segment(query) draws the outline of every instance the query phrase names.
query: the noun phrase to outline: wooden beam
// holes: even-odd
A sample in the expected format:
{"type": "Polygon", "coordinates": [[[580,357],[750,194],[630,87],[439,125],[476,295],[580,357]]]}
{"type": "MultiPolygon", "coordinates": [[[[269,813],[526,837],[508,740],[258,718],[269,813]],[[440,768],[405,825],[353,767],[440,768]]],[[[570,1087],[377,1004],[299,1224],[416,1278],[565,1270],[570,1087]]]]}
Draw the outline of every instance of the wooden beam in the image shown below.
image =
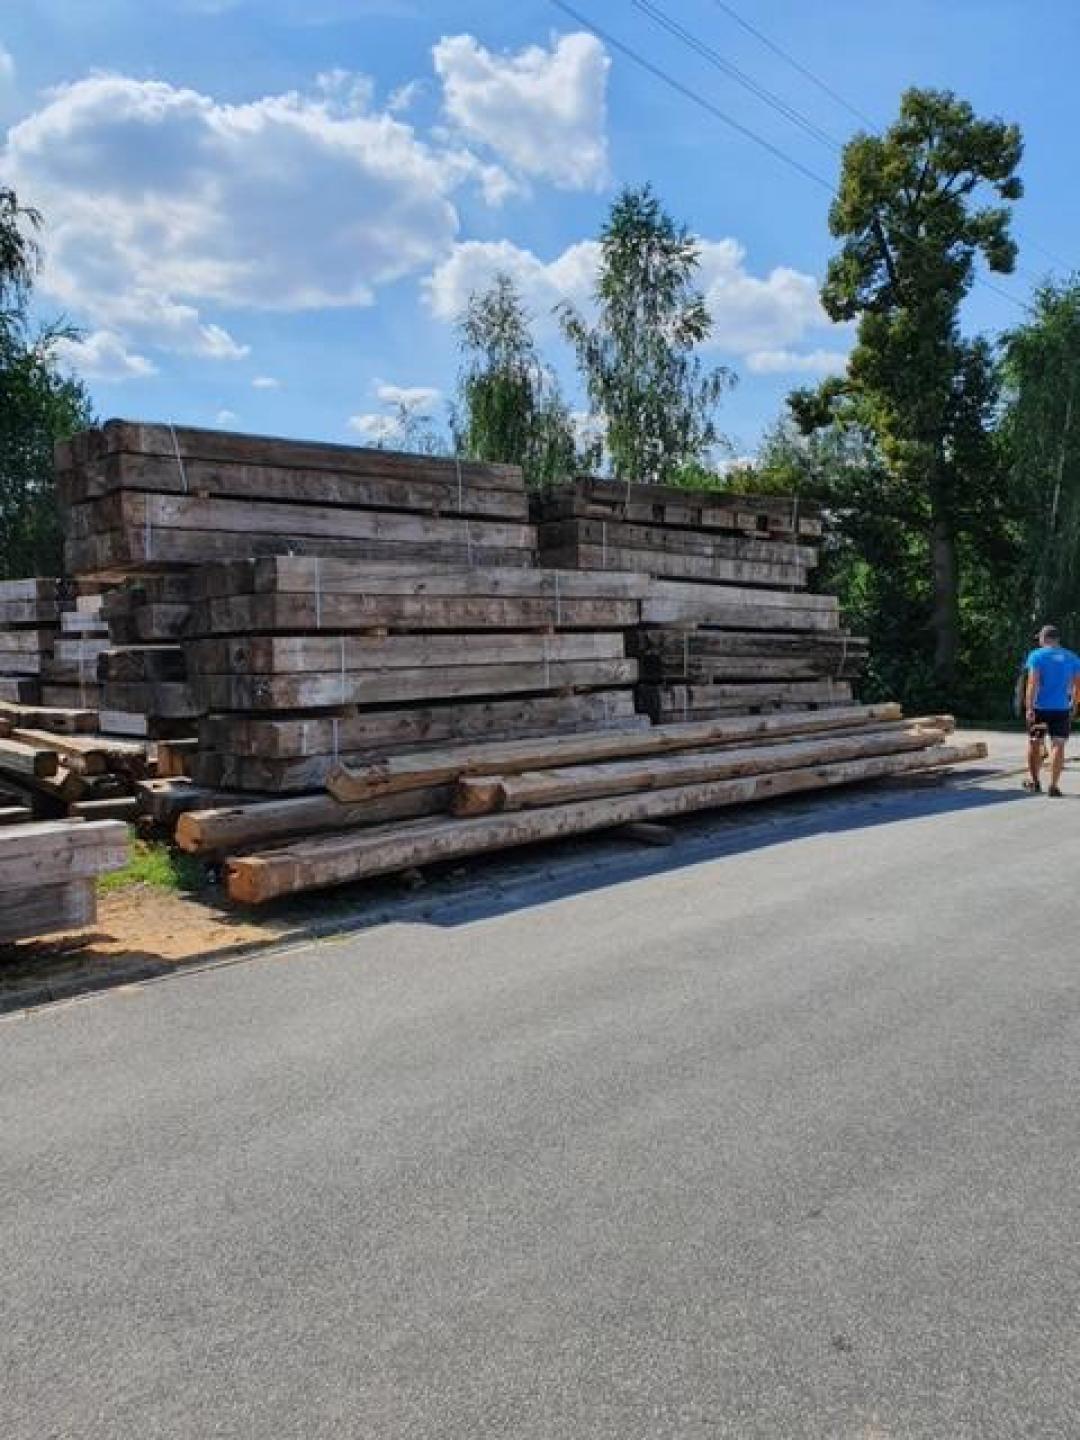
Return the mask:
{"type": "Polygon", "coordinates": [[[9,826],[0,830],[0,910],[4,891],[39,884],[43,885],[87,877],[123,867],[127,859],[127,827],[116,820],[90,821],[56,820],[9,826]]]}
{"type": "Polygon", "coordinates": [[[713,746],[720,747],[770,737],[818,734],[845,728],[900,721],[900,705],[886,704],[838,708],[830,711],[745,717],[651,727],[631,733],[594,731],[562,736],[542,735],[538,738],[473,744],[400,755],[390,753],[362,767],[341,765],[328,777],[327,788],[339,801],[348,802],[431,784],[451,782],[464,775],[495,772],[506,774],[553,766],[656,755],[713,746]]]}
{"type": "Polygon", "coordinates": [[[25,743],[13,738],[0,738],[0,773],[35,779],[42,779],[56,774],[58,767],[58,757],[54,750],[37,745],[25,743]]]}
{"type": "Polygon", "coordinates": [[[467,819],[421,820],[303,841],[253,855],[231,858],[228,865],[228,894],[234,901],[256,904],[299,891],[324,888],[439,861],[545,841],[642,820],[752,802],[884,777],[986,757],[984,743],[944,745],[902,755],[890,755],[558,806],[540,810],[467,819]]]}
{"type": "Polygon", "coordinates": [[[93,879],[77,879],[66,882],[48,885],[30,885],[0,892],[0,944],[78,929],[94,923],[96,916],[96,894],[93,879]]]}

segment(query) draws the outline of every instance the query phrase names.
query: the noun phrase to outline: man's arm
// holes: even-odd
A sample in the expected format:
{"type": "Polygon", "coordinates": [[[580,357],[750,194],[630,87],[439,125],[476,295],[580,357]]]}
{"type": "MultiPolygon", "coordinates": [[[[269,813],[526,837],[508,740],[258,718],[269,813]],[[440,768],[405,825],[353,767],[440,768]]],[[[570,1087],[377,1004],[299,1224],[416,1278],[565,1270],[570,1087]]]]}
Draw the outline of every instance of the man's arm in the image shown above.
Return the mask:
{"type": "MultiPolygon", "coordinates": [[[[1027,723],[1033,723],[1037,705],[1039,674],[1035,667],[1029,666],[1027,670],[1026,701],[1027,723]]],[[[1074,694],[1080,689],[1080,673],[1074,679],[1074,694]]]]}

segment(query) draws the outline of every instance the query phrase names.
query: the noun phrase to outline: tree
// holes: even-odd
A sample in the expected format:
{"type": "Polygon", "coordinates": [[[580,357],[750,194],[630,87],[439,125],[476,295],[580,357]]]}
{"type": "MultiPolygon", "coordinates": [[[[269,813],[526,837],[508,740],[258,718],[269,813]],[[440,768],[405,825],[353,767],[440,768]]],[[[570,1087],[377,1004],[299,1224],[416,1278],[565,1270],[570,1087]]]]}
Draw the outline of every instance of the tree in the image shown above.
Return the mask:
{"type": "Polygon", "coordinates": [[[587,467],[591,456],[579,454],[570,413],[552,372],[541,360],[532,335],[530,316],[510,275],[498,273],[487,290],[472,294],[458,325],[463,362],[459,385],[460,394],[459,443],[465,454],[477,460],[521,465],[529,488],[543,488],[571,476],[575,469],[587,467]]]}
{"type": "Polygon", "coordinates": [[[60,325],[32,332],[27,310],[39,256],[36,234],[41,222],[36,212],[20,206],[13,191],[0,188],[0,577],[11,578],[37,573],[56,574],[62,570],[62,535],[53,474],[53,444],[92,422],[89,398],[81,383],[64,375],[58,366],[56,345],[75,333],[60,325]]]}
{"type": "Polygon", "coordinates": [[[725,367],[706,368],[695,351],[710,333],[711,323],[702,293],[693,284],[699,265],[699,247],[686,228],[676,224],[648,186],[624,190],[615,201],[600,236],[601,260],[595,295],[599,316],[592,326],[569,303],[559,307],[564,332],[575,349],[593,411],[604,424],[605,448],[615,477],[642,482],[666,482],[675,478],[680,469],[705,457],[720,437],[713,417],[720,398],[734,378],[725,367]]]}
{"type": "Polygon", "coordinates": [[[1003,337],[1003,365],[1006,400],[999,433],[1002,457],[1012,482],[1021,535],[1022,592],[1026,599],[1024,619],[1026,631],[1049,619],[1075,633],[1080,625],[1080,276],[1065,282],[1040,286],[1033,297],[1031,320],[1003,337]]]}
{"type": "Polygon", "coordinates": [[[822,302],[834,321],[859,320],[846,389],[866,402],[885,457],[910,493],[912,511],[920,515],[928,555],[934,671],[942,688],[954,685],[960,642],[960,544],[966,528],[982,506],[984,477],[971,473],[970,457],[986,443],[975,439],[971,425],[986,414],[991,369],[985,348],[965,343],[960,332],[960,306],[973,282],[979,257],[993,272],[1011,272],[1015,258],[1007,204],[1022,194],[1016,171],[1023,150],[1019,129],[1002,121],[977,119],[970,105],[948,92],[911,89],[902,98],[899,119],[881,136],[859,134],[845,147],[838,193],[829,213],[830,230],[844,243],[829,264],[822,302]]]}

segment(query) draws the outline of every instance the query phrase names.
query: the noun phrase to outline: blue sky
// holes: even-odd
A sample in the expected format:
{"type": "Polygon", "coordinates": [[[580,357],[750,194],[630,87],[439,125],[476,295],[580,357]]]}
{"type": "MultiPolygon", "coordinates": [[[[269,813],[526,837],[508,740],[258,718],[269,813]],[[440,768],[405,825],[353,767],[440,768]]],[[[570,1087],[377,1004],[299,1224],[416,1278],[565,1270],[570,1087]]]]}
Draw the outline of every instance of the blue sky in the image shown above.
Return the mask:
{"type": "MultiPolygon", "coordinates": [[[[401,396],[441,414],[457,370],[453,316],[470,290],[499,267],[516,275],[534,311],[542,344],[579,405],[573,366],[547,315],[560,297],[587,303],[598,226],[619,184],[651,180],[670,210],[703,240],[702,279],[716,323],[708,355],[740,376],[720,415],[737,453],[750,453],[789,389],[837,366],[851,340],[820,314],[815,291],[829,253],[826,192],[669,89],[545,0],[487,3],[411,0],[8,0],[0,10],[0,178],[45,212],[47,259],[38,297],[43,314],[66,313],[86,335],[64,358],[88,380],[98,411],[342,440],[390,436],[388,417],[401,396]]],[[[860,110],[887,123],[906,84],[952,87],[982,112],[1019,121],[1025,134],[1024,196],[1015,218],[1024,273],[994,282],[1021,300],[1036,277],[1080,261],[1075,65],[1080,9],[1072,0],[908,0],[901,6],[839,0],[731,0],[736,9],[860,110]]],[[[838,157],[670,36],[629,0],[573,0],[576,9],[816,173],[833,179],[838,157]]],[[[855,118],[737,25],[716,0],[652,0],[658,8],[841,142],[858,124],[855,118]]],[[[1000,331],[1022,316],[1019,306],[983,288],[968,302],[968,326],[1000,331]]]]}

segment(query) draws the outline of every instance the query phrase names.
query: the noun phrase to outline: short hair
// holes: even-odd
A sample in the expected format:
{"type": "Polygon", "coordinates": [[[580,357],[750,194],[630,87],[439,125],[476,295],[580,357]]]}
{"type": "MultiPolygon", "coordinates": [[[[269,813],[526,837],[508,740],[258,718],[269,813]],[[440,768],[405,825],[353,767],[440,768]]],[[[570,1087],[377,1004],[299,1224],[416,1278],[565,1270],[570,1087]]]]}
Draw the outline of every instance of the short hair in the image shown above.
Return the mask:
{"type": "Polygon", "coordinates": [[[1057,644],[1060,640],[1060,633],[1056,626],[1048,624],[1042,627],[1039,633],[1039,638],[1042,643],[1047,644],[1057,644]]]}

